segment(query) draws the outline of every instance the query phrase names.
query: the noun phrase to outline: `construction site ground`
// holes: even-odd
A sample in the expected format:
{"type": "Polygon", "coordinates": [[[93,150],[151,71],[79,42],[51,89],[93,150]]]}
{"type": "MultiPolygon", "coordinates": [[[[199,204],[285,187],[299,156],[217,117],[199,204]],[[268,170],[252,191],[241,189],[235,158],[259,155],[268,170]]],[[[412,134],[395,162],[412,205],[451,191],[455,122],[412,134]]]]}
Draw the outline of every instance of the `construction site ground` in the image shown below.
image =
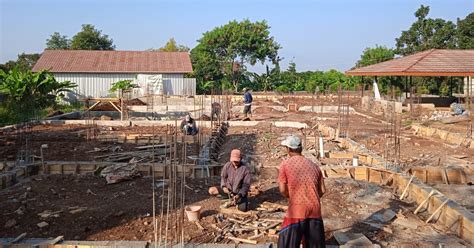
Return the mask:
{"type": "MultiPolygon", "coordinates": [[[[94,175],[34,175],[0,192],[0,238],[12,238],[26,232],[28,237],[45,238],[63,235],[65,240],[138,240],[153,241],[152,190],[152,178],[146,175],[116,184],[107,184],[105,179],[94,175]],[[41,222],[46,222],[48,226],[38,227],[41,222]]],[[[279,145],[283,138],[292,133],[307,138],[306,149],[316,155],[317,130],[312,128],[319,123],[335,128],[338,124],[338,113],[278,111],[268,106],[286,106],[294,103],[303,106],[337,105],[337,97],[329,101],[309,98],[302,99],[289,97],[279,101],[257,100],[255,105],[264,106],[255,109],[250,119],[263,121],[255,126],[231,126],[219,154],[218,164],[227,162],[231,149],[238,148],[243,151],[244,159],[251,167],[253,177],[250,215],[226,212],[221,216],[222,199],[208,196],[208,187],[219,185],[219,178],[186,178],[185,205],[202,205],[201,218],[198,224],[184,220],[184,242],[189,243],[233,243],[234,241],[220,236],[220,232],[236,221],[256,223],[263,219],[282,220],[285,211],[259,211],[259,206],[267,202],[286,205],[288,201],[279,194],[277,184],[278,166],[286,156],[285,150],[279,145]],[[309,128],[303,129],[274,126],[271,121],[295,121],[307,124],[309,128]]],[[[327,194],[322,198],[323,214],[327,244],[338,244],[334,236],[336,232],[362,233],[371,241],[384,247],[433,247],[443,243],[450,247],[471,246],[468,242],[459,238],[452,232],[436,224],[426,224],[423,220],[430,215],[425,212],[414,216],[413,211],[418,205],[406,200],[401,201],[397,198],[400,193],[389,187],[347,178],[327,178],[326,182],[327,194]],[[391,215],[389,221],[384,218],[391,215]]],[[[28,146],[32,153],[39,157],[41,145],[48,144],[43,157],[47,160],[76,161],[95,161],[97,156],[103,153],[94,148],[119,146],[121,152],[134,151],[139,144],[84,139],[89,127],[82,125],[37,125],[28,130],[32,133],[28,146]]],[[[401,145],[399,166],[403,169],[418,166],[451,166],[468,165],[474,163],[474,149],[448,144],[441,139],[416,135],[410,126],[412,122],[405,118],[401,128],[401,145]]],[[[378,154],[383,156],[386,151],[385,142],[390,129],[383,116],[362,110],[351,99],[350,104],[358,111],[349,115],[348,137],[378,154]]],[[[451,185],[433,184],[433,186],[473,213],[472,185],[451,185]]],[[[23,130],[3,131],[0,147],[0,158],[10,161],[15,159],[19,150],[26,146],[19,139],[23,130]]],[[[158,135],[166,133],[166,127],[115,127],[99,126],[95,130],[103,134],[138,135],[158,135]]],[[[180,240],[180,233],[176,232],[184,213],[180,210],[172,210],[170,214],[161,218],[162,223],[169,219],[168,232],[164,226],[161,233],[170,242],[180,240]]],[[[431,120],[428,125],[449,130],[465,131],[463,123],[447,124],[431,120]]],[[[156,187],[158,220],[162,211],[160,202],[169,200],[163,193],[163,183],[156,187]]],[[[266,234],[255,238],[259,243],[276,242],[278,233],[266,234]]],[[[348,159],[326,159],[321,160],[323,165],[334,165],[350,163],[348,159]]],[[[337,143],[328,141],[325,148],[328,152],[341,150],[337,143]]],[[[254,232],[241,231],[236,237],[247,238],[254,236],[254,232]]],[[[233,118],[240,119],[241,113],[234,113],[233,118]]],[[[189,146],[190,155],[196,155],[189,146]]],[[[203,127],[202,132],[211,132],[203,127]]]]}
{"type": "MultiPolygon", "coordinates": [[[[2,227],[1,237],[16,237],[25,231],[29,237],[55,237],[61,235],[68,240],[153,240],[152,194],[151,178],[141,178],[108,186],[104,179],[92,176],[76,176],[46,175],[33,177],[29,180],[1,192],[0,196],[3,200],[0,204],[1,213],[0,223],[15,223],[12,227],[2,227]],[[49,225],[41,228],[36,225],[44,221],[49,225]]],[[[412,213],[414,205],[400,201],[395,197],[390,189],[363,182],[358,182],[351,179],[330,179],[326,180],[328,191],[322,201],[327,244],[337,244],[333,236],[334,231],[347,231],[355,233],[362,233],[372,241],[383,246],[394,245],[407,245],[413,247],[420,247],[434,246],[440,243],[454,245],[468,245],[465,241],[447,233],[433,225],[425,223],[412,213]],[[398,214],[405,221],[401,222],[394,221],[380,222],[380,217],[388,208],[398,214]]],[[[216,217],[220,210],[221,200],[215,197],[208,197],[207,187],[219,184],[217,179],[208,180],[200,179],[188,181],[186,191],[186,205],[200,205],[203,209],[200,224],[204,229],[200,229],[195,223],[185,220],[184,225],[186,231],[184,238],[187,243],[214,243],[218,232],[213,224],[221,228],[230,222],[225,218],[240,216],[226,214],[222,222],[218,222],[216,217]]],[[[261,190],[260,194],[251,198],[251,203],[254,208],[260,203],[267,201],[275,203],[286,204],[286,200],[279,194],[275,180],[262,180],[254,183],[261,190]]],[[[170,242],[178,239],[173,222],[181,213],[176,211],[166,217],[171,222],[167,236],[170,242]]],[[[277,236],[258,238],[259,243],[276,242],[277,236]]],[[[277,220],[282,219],[285,213],[280,211],[265,217],[277,220]]],[[[254,235],[248,232],[238,236],[244,238],[254,235]]],[[[218,243],[232,243],[231,240],[221,239],[218,243]]],[[[162,230],[163,237],[167,232],[162,230]]],[[[157,198],[161,199],[160,191],[157,198]]],[[[162,212],[158,207],[157,212],[162,212]]]]}

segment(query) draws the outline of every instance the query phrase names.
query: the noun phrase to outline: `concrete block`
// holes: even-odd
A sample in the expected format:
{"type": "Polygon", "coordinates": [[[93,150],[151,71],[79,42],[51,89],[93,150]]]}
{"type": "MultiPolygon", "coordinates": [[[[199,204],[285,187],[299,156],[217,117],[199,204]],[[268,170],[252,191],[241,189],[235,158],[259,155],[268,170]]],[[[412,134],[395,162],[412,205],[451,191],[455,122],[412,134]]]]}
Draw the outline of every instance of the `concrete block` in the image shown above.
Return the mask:
{"type": "Polygon", "coordinates": [[[102,247],[107,248],[111,247],[122,248],[130,247],[131,248],[145,248],[148,246],[148,242],[144,241],[65,241],[60,244],[55,245],[55,247],[69,247],[73,246],[82,247],[86,247],[88,246],[96,248],[102,247]]]}
{"type": "Polygon", "coordinates": [[[255,244],[257,245],[249,244],[240,244],[236,247],[241,248],[272,248],[273,246],[273,244],[269,243],[265,244],[255,244]]]}
{"type": "MultiPolygon", "coordinates": [[[[235,244],[212,244],[208,243],[210,244],[186,244],[185,247],[188,248],[188,247],[191,248],[235,248],[238,246],[235,244]]],[[[182,247],[178,245],[174,246],[172,247],[182,247]]]]}
{"type": "Polygon", "coordinates": [[[295,103],[292,103],[288,104],[288,111],[291,112],[297,112],[298,108],[298,105],[295,103]]]}
{"type": "MultiPolygon", "coordinates": [[[[328,105],[319,106],[321,105],[315,105],[313,106],[302,106],[298,108],[298,111],[305,112],[319,112],[320,114],[321,110],[323,113],[338,113],[338,106],[328,105]]],[[[349,107],[349,112],[351,113],[356,111],[351,107],[349,107]]]]}
{"type": "MultiPolygon", "coordinates": [[[[288,109],[283,106],[266,106],[252,105],[252,111],[254,111],[262,107],[266,107],[271,108],[277,111],[284,112],[288,112],[288,109]]],[[[235,113],[243,113],[244,106],[235,106],[230,110],[235,113]]]]}
{"type": "Polygon", "coordinates": [[[309,126],[305,123],[298,122],[282,121],[276,121],[272,123],[277,127],[281,127],[298,128],[309,128],[309,126]]]}
{"type": "Polygon", "coordinates": [[[228,122],[230,127],[235,126],[239,126],[246,127],[255,126],[261,122],[259,121],[230,121],[228,122]]]}

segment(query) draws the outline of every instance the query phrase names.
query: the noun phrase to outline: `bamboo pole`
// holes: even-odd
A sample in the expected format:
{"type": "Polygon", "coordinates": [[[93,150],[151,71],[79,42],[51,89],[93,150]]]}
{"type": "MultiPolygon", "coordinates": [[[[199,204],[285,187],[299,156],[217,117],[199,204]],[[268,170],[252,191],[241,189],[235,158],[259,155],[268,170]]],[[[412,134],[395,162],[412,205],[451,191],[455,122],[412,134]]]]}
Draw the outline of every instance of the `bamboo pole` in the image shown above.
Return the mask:
{"type": "Polygon", "coordinates": [[[450,199],[448,199],[444,201],[433,213],[425,222],[425,223],[429,223],[431,220],[442,208],[450,199]]]}
{"type": "Polygon", "coordinates": [[[416,170],[412,175],[402,194],[399,199],[402,200],[404,197],[409,187],[409,186],[414,178],[416,173],[416,170]]]}
{"type": "Polygon", "coordinates": [[[421,209],[423,205],[424,206],[431,196],[434,195],[435,191],[433,190],[431,190],[431,191],[427,197],[421,202],[414,212],[415,216],[421,209]]]}

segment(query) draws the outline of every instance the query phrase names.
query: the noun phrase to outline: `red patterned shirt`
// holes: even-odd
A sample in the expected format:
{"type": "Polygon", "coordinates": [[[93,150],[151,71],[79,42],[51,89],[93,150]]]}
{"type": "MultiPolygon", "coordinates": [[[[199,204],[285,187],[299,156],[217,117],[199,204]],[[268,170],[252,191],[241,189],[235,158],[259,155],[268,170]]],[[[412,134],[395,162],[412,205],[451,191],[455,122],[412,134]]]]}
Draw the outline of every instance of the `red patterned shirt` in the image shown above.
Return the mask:
{"type": "Polygon", "coordinates": [[[321,218],[321,212],[320,197],[318,191],[323,180],[322,173],[319,166],[302,156],[293,156],[288,159],[281,162],[279,173],[279,182],[287,184],[289,193],[289,206],[286,214],[286,218],[296,218],[300,219],[309,218],[321,218]]]}

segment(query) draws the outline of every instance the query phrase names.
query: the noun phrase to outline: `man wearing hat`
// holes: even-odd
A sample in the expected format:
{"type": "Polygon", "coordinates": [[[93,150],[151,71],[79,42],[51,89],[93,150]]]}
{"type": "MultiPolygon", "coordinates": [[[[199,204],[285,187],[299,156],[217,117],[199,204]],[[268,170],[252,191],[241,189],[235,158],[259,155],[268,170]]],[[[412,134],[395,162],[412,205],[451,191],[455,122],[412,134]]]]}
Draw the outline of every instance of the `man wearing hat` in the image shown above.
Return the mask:
{"type": "Polygon", "coordinates": [[[242,162],[241,158],[242,158],[241,152],[238,148],[231,151],[230,157],[230,161],[225,164],[222,169],[221,176],[221,181],[220,188],[214,187],[209,188],[209,194],[214,195],[219,195],[231,198],[233,202],[237,205],[237,208],[241,211],[248,211],[248,200],[247,195],[250,188],[251,176],[250,171],[247,165],[242,162]]]}
{"type": "Polygon", "coordinates": [[[324,227],[321,212],[321,204],[320,199],[326,191],[322,173],[318,165],[307,159],[302,154],[302,145],[299,137],[293,135],[286,138],[281,144],[286,147],[289,157],[281,163],[279,171],[279,189],[283,196],[289,198],[289,206],[283,221],[282,227],[279,233],[278,247],[288,247],[286,248],[299,247],[302,242],[305,247],[325,247],[324,227]]]}

